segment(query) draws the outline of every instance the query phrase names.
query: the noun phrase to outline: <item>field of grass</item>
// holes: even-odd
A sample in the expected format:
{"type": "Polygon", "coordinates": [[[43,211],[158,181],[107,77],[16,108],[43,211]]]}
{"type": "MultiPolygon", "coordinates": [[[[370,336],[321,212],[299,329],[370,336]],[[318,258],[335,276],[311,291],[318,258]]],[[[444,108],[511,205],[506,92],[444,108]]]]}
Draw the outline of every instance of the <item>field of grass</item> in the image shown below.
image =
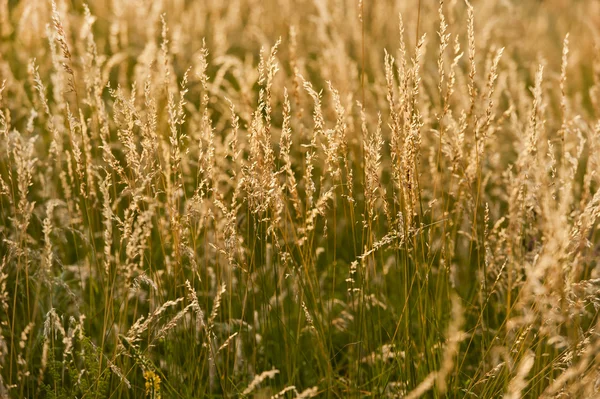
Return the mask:
{"type": "Polygon", "coordinates": [[[600,2],[593,0],[406,0],[49,0],[0,0],[0,398],[522,398],[600,398],[600,2]]]}

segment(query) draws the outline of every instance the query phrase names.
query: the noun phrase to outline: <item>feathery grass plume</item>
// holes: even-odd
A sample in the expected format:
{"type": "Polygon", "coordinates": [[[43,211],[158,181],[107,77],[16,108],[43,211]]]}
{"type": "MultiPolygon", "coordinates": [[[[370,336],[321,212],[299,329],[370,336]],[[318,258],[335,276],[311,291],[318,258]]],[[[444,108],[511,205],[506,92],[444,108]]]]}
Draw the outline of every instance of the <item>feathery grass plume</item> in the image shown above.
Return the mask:
{"type": "Polygon", "coordinates": [[[25,348],[30,334],[33,327],[34,327],[33,323],[28,323],[21,333],[19,344],[19,348],[20,350],[17,356],[17,365],[18,369],[17,374],[17,381],[21,383],[25,380],[24,379],[30,375],[30,372],[26,368],[27,362],[23,356],[23,352],[25,348]]]}
{"type": "Polygon", "coordinates": [[[238,332],[235,333],[230,335],[218,349],[217,352],[221,352],[223,350],[227,348],[232,341],[238,334],[238,332]]]}
{"type": "Polygon", "coordinates": [[[346,120],[346,112],[345,108],[342,104],[339,92],[335,89],[330,81],[328,81],[328,87],[332,97],[334,104],[336,119],[334,138],[336,148],[330,153],[337,158],[334,162],[330,162],[335,165],[332,174],[334,186],[337,180],[341,182],[343,180],[341,163],[343,163],[345,172],[345,184],[343,184],[343,192],[347,192],[346,197],[350,203],[354,203],[353,192],[353,185],[352,166],[350,160],[350,152],[348,138],[348,126],[346,120]],[[337,154],[333,153],[337,150],[337,154]]]}
{"type": "Polygon", "coordinates": [[[468,85],[468,92],[470,101],[470,105],[468,113],[469,116],[473,115],[477,96],[477,91],[475,83],[476,70],[477,72],[475,57],[476,47],[475,43],[474,10],[472,6],[468,0],[464,0],[467,6],[467,16],[468,38],[468,49],[469,67],[470,67],[468,76],[469,80],[468,85]]]}
{"type": "Polygon", "coordinates": [[[418,166],[422,140],[421,139],[421,130],[423,122],[417,106],[419,97],[421,80],[420,75],[420,65],[424,50],[426,33],[419,40],[415,52],[415,56],[412,61],[413,67],[410,74],[412,79],[412,88],[410,100],[404,100],[408,103],[405,107],[405,124],[409,126],[407,127],[404,142],[404,150],[402,156],[402,171],[403,169],[402,183],[403,195],[406,208],[407,222],[407,226],[412,227],[414,218],[417,216],[417,204],[420,198],[418,179],[418,166]]]}
{"type": "Polygon", "coordinates": [[[111,205],[111,199],[109,190],[111,186],[110,176],[108,172],[106,172],[105,177],[100,182],[100,191],[102,195],[102,212],[104,231],[103,230],[104,248],[103,252],[104,256],[104,270],[107,276],[110,274],[112,261],[113,227],[113,220],[114,216],[111,205]]]}
{"type": "Polygon", "coordinates": [[[284,89],[283,119],[282,126],[282,130],[280,140],[280,157],[283,161],[283,164],[279,172],[285,175],[285,184],[287,191],[291,196],[291,200],[297,217],[302,215],[300,198],[297,189],[297,182],[292,167],[292,161],[290,156],[292,144],[291,111],[287,89],[284,89]]]}
{"type": "Polygon", "coordinates": [[[216,317],[217,319],[219,309],[221,304],[222,296],[226,291],[226,286],[224,283],[218,290],[216,294],[210,316],[208,320],[208,329],[211,330],[214,328],[214,324],[216,317]]]}
{"type": "Polygon", "coordinates": [[[378,116],[378,123],[375,132],[371,133],[367,130],[367,126],[366,117],[363,106],[359,103],[358,105],[361,111],[362,128],[363,138],[365,178],[365,194],[367,217],[367,221],[377,221],[377,215],[375,211],[377,199],[382,198],[384,205],[384,209],[387,210],[387,202],[385,198],[385,192],[381,192],[377,195],[379,191],[382,191],[381,182],[381,173],[382,175],[381,165],[382,149],[384,144],[381,127],[382,123],[381,115],[378,116]]]}
{"type": "Polygon", "coordinates": [[[461,50],[460,44],[458,36],[456,36],[454,46],[454,57],[451,65],[449,70],[446,87],[446,91],[443,102],[444,106],[442,112],[442,117],[447,115],[450,110],[450,101],[455,90],[456,80],[456,72],[459,62],[463,56],[464,53],[461,50]]]}
{"type": "Polygon", "coordinates": [[[519,363],[515,375],[511,380],[508,387],[508,390],[504,398],[511,399],[518,399],[522,397],[522,391],[528,386],[527,376],[534,364],[535,356],[531,351],[527,352],[519,363]]]}
{"type": "Polygon", "coordinates": [[[543,65],[539,65],[535,78],[535,85],[533,91],[533,104],[530,113],[528,131],[529,130],[527,151],[530,156],[534,157],[537,153],[538,140],[540,120],[540,116],[539,116],[542,99],[542,86],[544,69],[543,65]]]}
{"type": "Polygon", "coordinates": [[[327,211],[329,207],[328,203],[334,198],[334,190],[335,189],[331,188],[320,195],[317,202],[311,210],[306,214],[305,218],[305,222],[304,226],[300,227],[299,230],[301,236],[298,242],[300,246],[304,243],[310,233],[314,231],[318,215],[319,216],[326,217],[327,211]]]}
{"type": "Polygon", "coordinates": [[[486,91],[487,91],[486,97],[487,103],[487,107],[485,113],[485,117],[482,129],[481,130],[483,134],[483,140],[485,140],[490,134],[489,130],[492,123],[494,103],[493,98],[495,87],[495,83],[498,78],[498,65],[504,51],[504,48],[500,48],[496,53],[493,59],[491,67],[488,76],[486,91]]]}
{"type": "Polygon", "coordinates": [[[84,101],[86,105],[91,106],[94,104],[94,98],[95,92],[100,84],[102,78],[101,73],[101,68],[103,61],[99,56],[98,49],[94,38],[93,27],[97,19],[91,12],[88,5],[84,3],[84,21],[79,32],[79,37],[85,41],[85,54],[82,58],[82,70],[86,93],[86,97],[84,101]]]}
{"type": "MultiPolygon", "coordinates": [[[[263,67],[266,73],[263,72],[262,76],[259,75],[259,85],[264,85],[264,91],[259,92],[259,102],[264,101],[265,119],[265,127],[266,131],[265,134],[267,137],[271,137],[271,122],[272,104],[271,106],[272,98],[272,90],[273,80],[279,69],[276,60],[276,56],[278,48],[281,43],[281,39],[280,37],[272,47],[269,56],[263,67]]],[[[261,67],[259,64],[259,72],[261,67]]]]}
{"type": "MultiPolygon", "coordinates": [[[[243,180],[251,209],[254,214],[263,216],[267,211],[272,210],[276,216],[280,216],[284,206],[281,199],[281,188],[277,182],[276,176],[275,155],[272,146],[271,117],[271,87],[274,76],[278,69],[275,58],[280,41],[278,40],[272,48],[270,57],[265,61],[261,51],[258,84],[266,86],[259,91],[258,109],[253,113],[250,130],[249,147],[250,153],[245,175],[243,180]]],[[[270,233],[276,221],[272,221],[269,231],[270,233]]]]}
{"type": "MultiPolygon", "coordinates": [[[[568,366],[556,379],[552,381],[542,393],[540,397],[545,399],[556,397],[560,395],[568,395],[571,387],[575,386],[575,391],[571,394],[581,394],[583,390],[588,390],[592,387],[593,395],[597,394],[598,389],[597,378],[597,373],[592,372],[597,368],[592,366],[598,362],[598,350],[600,346],[596,336],[593,340],[586,339],[581,342],[579,353],[577,359],[570,359],[567,364],[568,366]],[[587,377],[590,373],[593,377],[593,385],[587,377]],[[582,386],[578,386],[577,380],[583,382],[582,386]],[[585,388],[578,392],[577,389],[585,388]]],[[[573,355],[572,350],[569,350],[566,355],[573,355]]]]}
{"type": "Polygon", "coordinates": [[[69,105],[66,105],[67,118],[69,130],[69,135],[71,147],[71,153],[75,168],[76,175],[76,180],[79,184],[77,186],[77,191],[84,199],[88,199],[88,194],[85,180],[85,160],[82,149],[83,145],[82,138],[85,134],[84,129],[79,122],[71,112],[69,105]]]}
{"type": "Polygon", "coordinates": [[[37,93],[41,102],[46,119],[46,126],[52,135],[52,139],[49,150],[50,155],[56,157],[60,157],[59,153],[63,147],[62,140],[62,136],[58,131],[53,122],[53,116],[50,110],[48,100],[46,96],[45,89],[39,73],[39,67],[36,63],[36,59],[35,58],[30,61],[29,68],[29,72],[33,79],[37,93]]]}
{"type": "Polygon", "coordinates": [[[200,99],[201,119],[201,123],[199,131],[195,138],[198,142],[199,149],[198,156],[197,187],[195,191],[202,198],[212,193],[215,182],[215,175],[214,164],[215,162],[214,131],[212,127],[212,121],[209,113],[208,104],[210,100],[209,91],[209,78],[207,74],[209,52],[204,41],[201,49],[197,58],[196,67],[196,75],[200,80],[202,91],[200,99]]]}
{"type": "Polygon", "coordinates": [[[197,315],[197,323],[199,328],[205,328],[204,313],[198,301],[197,295],[195,290],[192,286],[188,279],[186,281],[186,287],[188,291],[188,299],[193,306],[194,310],[197,315]]]}
{"type": "MultiPolygon", "coordinates": [[[[4,255],[0,264],[0,307],[5,311],[3,312],[8,313],[9,307],[9,293],[7,290],[7,284],[9,275],[8,274],[7,266],[8,260],[8,256],[4,255]]],[[[6,324],[7,323],[1,321],[0,326],[1,331],[6,324]]],[[[0,337],[2,337],[2,334],[0,334],[0,337]]]]}
{"type": "Polygon", "coordinates": [[[304,301],[303,300],[301,304],[307,323],[308,323],[308,327],[310,330],[314,330],[315,328],[313,319],[304,301]]]}
{"type": "Polygon", "coordinates": [[[434,386],[436,379],[436,373],[430,373],[415,389],[408,393],[405,397],[408,399],[414,399],[418,398],[422,396],[434,386]]]}
{"type": "Polygon", "coordinates": [[[584,398],[598,396],[599,223],[600,211],[600,56],[596,33],[600,4],[595,1],[493,2],[443,1],[417,7],[401,2],[314,1],[301,5],[285,0],[265,5],[256,0],[145,2],[141,0],[77,3],[60,0],[0,1],[0,333],[0,397],[140,397],[147,396],[275,397],[438,396],[584,398]]]}
{"type": "Polygon", "coordinates": [[[152,222],[155,215],[155,205],[151,203],[147,205],[147,210],[142,211],[134,205],[126,210],[124,222],[122,226],[123,238],[127,238],[125,246],[126,261],[124,264],[124,277],[129,284],[135,276],[140,273],[143,268],[144,254],[147,248],[147,244],[152,232],[152,222]]]}
{"type": "Polygon", "coordinates": [[[121,369],[120,369],[113,363],[108,359],[107,358],[107,363],[111,371],[118,377],[121,382],[123,382],[128,389],[131,389],[131,384],[130,382],[123,373],[121,369]]]}
{"type": "MultiPolygon", "coordinates": [[[[439,96],[442,101],[444,96],[443,89],[443,85],[445,78],[444,53],[450,42],[451,33],[447,33],[448,25],[445,18],[444,11],[444,1],[440,0],[439,4],[438,13],[440,21],[439,29],[437,33],[440,40],[439,54],[437,63],[438,67],[439,81],[438,86],[439,96]]],[[[445,108],[445,103],[443,105],[445,108]]]]}
{"type": "Polygon", "coordinates": [[[321,94],[315,91],[311,83],[300,76],[303,82],[303,87],[313,100],[314,104],[313,118],[314,124],[310,144],[306,145],[308,149],[306,153],[305,168],[305,172],[304,177],[307,212],[313,208],[314,204],[314,196],[316,192],[316,186],[313,178],[314,162],[316,157],[317,139],[324,131],[324,120],[321,105],[321,94]]]}
{"type": "Polygon", "coordinates": [[[56,201],[50,200],[46,205],[46,217],[43,222],[44,244],[45,242],[44,249],[42,267],[41,269],[45,276],[51,276],[52,274],[53,259],[54,255],[53,251],[51,238],[53,227],[53,221],[52,223],[54,209],[58,205],[56,201]]]}
{"type": "Polygon", "coordinates": [[[297,394],[296,399],[305,399],[315,397],[319,394],[319,390],[317,386],[313,386],[315,387],[308,388],[301,392],[297,394]]]}
{"type": "MultiPolygon", "coordinates": [[[[232,130],[230,134],[230,139],[228,140],[228,144],[231,151],[230,155],[235,164],[239,161],[242,151],[239,147],[239,141],[238,137],[240,128],[239,117],[236,113],[235,104],[228,98],[226,99],[229,104],[229,108],[231,115],[231,124],[232,130]]],[[[237,177],[237,170],[233,168],[232,172],[233,176],[231,177],[233,178],[237,177]]],[[[282,129],[282,136],[283,134],[283,127],[282,129]]]]}
{"type": "Polygon", "coordinates": [[[139,337],[146,331],[147,331],[151,324],[158,320],[161,316],[168,308],[177,306],[178,304],[182,302],[184,298],[178,298],[177,300],[171,301],[167,301],[160,306],[151,313],[149,313],[147,317],[142,316],[138,318],[134,324],[129,328],[129,330],[125,336],[125,339],[131,344],[138,342],[141,338],[139,337]]]}
{"type": "Polygon", "coordinates": [[[279,370],[274,369],[265,371],[258,375],[256,375],[249,385],[242,391],[242,395],[244,396],[248,395],[256,389],[261,383],[267,379],[273,379],[276,375],[280,373],[279,370]]]}
{"type": "Polygon", "coordinates": [[[56,340],[59,333],[62,337],[66,336],[66,333],[59,317],[54,308],[52,308],[47,312],[44,324],[44,329],[43,334],[46,339],[50,338],[51,339],[56,340]]]}
{"type": "Polygon", "coordinates": [[[297,391],[296,387],[294,385],[286,387],[280,391],[276,394],[271,396],[271,399],[277,399],[281,398],[286,397],[286,393],[290,392],[294,392],[297,396],[297,391]]]}
{"type": "MultiPolygon", "coordinates": [[[[391,137],[390,142],[391,153],[392,161],[395,161],[400,158],[401,135],[401,115],[399,114],[395,91],[395,86],[394,67],[395,61],[393,56],[392,56],[384,49],[384,57],[385,73],[387,94],[386,98],[389,105],[391,137]]],[[[398,182],[400,178],[397,168],[398,163],[394,162],[394,181],[398,182]]]]}
{"type": "MultiPolygon", "coordinates": [[[[336,121],[336,128],[332,129],[324,129],[323,133],[325,137],[326,143],[321,145],[325,156],[325,173],[331,177],[331,184],[335,185],[336,181],[340,180],[341,172],[339,165],[339,159],[340,155],[339,150],[342,145],[342,136],[340,136],[340,131],[341,127],[339,125],[340,111],[343,115],[343,109],[336,109],[336,113],[338,116],[338,121],[336,121]]],[[[330,90],[332,90],[331,82],[329,80],[327,83],[330,90]]],[[[335,107],[338,107],[337,103],[335,107]]]]}
{"type": "Polygon", "coordinates": [[[70,52],[64,27],[55,1],[51,0],[52,21],[56,34],[55,39],[59,46],[62,53],[63,60],[61,64],[63,71],[68,74],[68,79],[67,83],[70,91],[74,93],[77,101],[77,109],[79,106],[77,92],[75,85],[75,76],[73,68],[73,62],[71,52],[70,52]]]}
{"type": "Polygon", "coordinates": [[[158,340],[162,339],[166,336],[168,332],[178,325],[179,321],[183,319],[186,315],[190,309],[195,308],[196,305],[192,302],[192,303],[188,304],[185,308],[178,312],[173,318],[163,325],[153,338],[153,340],[158,340]]]}
{"type": "Polygon", "coordinates": [[[35,202],[29,201],[29,189],[34,185],[33,177],[38,160],[34,155],[34,144],[37,138],[35,137],[25,140],[18,132],[14,131],[9,135],[9,148],[11,148],[12,161],[14,164],[16,176],[11,173],[9,175],[11,186],[16,188],[16,192],[13,192],[13,197],[18,199],[16,210],[16,214],[20,218],[16,221],[19,233],[19,239],[23,245],[27,228],[29,226],[35,205],[35,202]]]}

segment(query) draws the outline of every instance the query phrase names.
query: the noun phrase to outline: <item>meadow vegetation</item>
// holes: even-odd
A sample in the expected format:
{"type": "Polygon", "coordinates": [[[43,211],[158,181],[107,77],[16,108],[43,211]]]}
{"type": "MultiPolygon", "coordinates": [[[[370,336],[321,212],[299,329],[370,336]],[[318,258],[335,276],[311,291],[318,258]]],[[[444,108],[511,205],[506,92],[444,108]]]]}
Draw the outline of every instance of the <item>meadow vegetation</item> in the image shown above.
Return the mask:
{"type": "Polygon", "coordinates": [[[27,0],[0,0],[0,398],[312,398],[359,398],[591,398],[600,397],[600,231],[600,3],[592,0],[379,1],[357,0],[27,0]]]}

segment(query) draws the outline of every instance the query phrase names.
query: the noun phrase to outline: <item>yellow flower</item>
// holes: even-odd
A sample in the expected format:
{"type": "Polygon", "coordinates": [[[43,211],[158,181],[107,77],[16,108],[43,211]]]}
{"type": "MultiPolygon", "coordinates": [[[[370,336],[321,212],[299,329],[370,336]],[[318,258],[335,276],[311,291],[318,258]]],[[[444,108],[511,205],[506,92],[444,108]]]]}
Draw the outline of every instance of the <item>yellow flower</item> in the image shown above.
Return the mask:
{"type": "Polygon", "coordinates": [[[149,370],[144,372],[145,385],[146,391],[146,396],[155,399],[160,399],[160,385],[161,381],[158,375],[152,371],[149,370]]]}

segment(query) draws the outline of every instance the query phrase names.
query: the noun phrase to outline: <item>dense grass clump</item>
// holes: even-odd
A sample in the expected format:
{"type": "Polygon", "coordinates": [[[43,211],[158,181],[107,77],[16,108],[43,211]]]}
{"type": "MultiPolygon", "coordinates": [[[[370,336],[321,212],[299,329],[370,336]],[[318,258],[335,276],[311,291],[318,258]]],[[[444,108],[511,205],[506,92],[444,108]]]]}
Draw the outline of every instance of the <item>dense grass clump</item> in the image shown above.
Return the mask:
{"type": "Polygon", "coordinates": [[[600,398],[600,231],[600,3],[595,1],[413,1],[237,0],[0,1],[0,398],[195,398],[199,397],[322,398],[375,397],[600,398]]]}

